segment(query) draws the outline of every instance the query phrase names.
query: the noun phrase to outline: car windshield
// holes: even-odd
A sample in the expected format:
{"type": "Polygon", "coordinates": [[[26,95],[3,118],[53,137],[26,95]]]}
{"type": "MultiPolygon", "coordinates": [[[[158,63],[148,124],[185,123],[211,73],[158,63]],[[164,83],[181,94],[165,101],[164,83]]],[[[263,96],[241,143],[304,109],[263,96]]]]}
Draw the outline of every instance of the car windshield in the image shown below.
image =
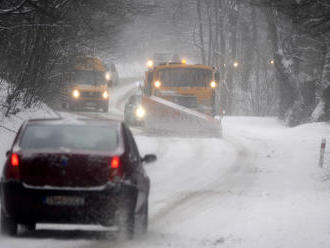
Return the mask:
{"type": "Polygon", "coordinates": [[[159,70],[158,75],[159,78],[162,83],[163,86],[180,87],[207,87],[211,81],[212,79],[212,71],[206,69],[184,68],[172,68],[168,69],[163,69],[159,70]]]}
{"type": "Polygon", "coordinates": [[[117,130],[108,126],[84,125],[41,125],[29,125],[25,130],[20,145],[23,149],[36,149],[59,148],[77,149],[101,151],[111,151],[116,149],[118,145],[118,137],[117,130]]]}
{"type": "Polygon", "coordinates": [[[105,83],[105,79],[104,72],[98,71],[76,71],[73,75],[73,82],[77,84],[94,85],[104,85],[105,83]]]}

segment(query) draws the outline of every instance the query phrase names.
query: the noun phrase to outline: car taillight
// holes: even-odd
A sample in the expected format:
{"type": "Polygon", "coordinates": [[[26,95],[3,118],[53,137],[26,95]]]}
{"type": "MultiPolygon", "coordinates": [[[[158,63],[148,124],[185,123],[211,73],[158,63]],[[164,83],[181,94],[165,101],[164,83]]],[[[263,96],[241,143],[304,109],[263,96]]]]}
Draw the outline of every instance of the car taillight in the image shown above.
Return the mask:
{"type": "Polygon", "coordinates": [[[9,165],[6,169],[6,179],[10,179],[19,180],[20,178],[20,173],[19,169],[20,165],[20,159],[17,153],[12,153],[10,157],[9,165]]]}
{"type": "Polygon", "coordinates": [[[14,152],[11,156],[11,166],[18,167],[19,165],[19,158],[17,154],[15,153],[14,152]]]}
{"type": "Polygon", "coordinates": [[[120,165],[120,158],[117,156],[116,156],[112,158],[111,163],[111,168],[114,169],[118,169],[120,165]]]}
{"type": "Polygon", "coordinates": [[[122,170],[122,166],[121,161],[119,156],[115,156],[111,158],[110,171],[109,179],[110,181],[114,181],[116,179],[120,179],[123,175],[122,170]]]}

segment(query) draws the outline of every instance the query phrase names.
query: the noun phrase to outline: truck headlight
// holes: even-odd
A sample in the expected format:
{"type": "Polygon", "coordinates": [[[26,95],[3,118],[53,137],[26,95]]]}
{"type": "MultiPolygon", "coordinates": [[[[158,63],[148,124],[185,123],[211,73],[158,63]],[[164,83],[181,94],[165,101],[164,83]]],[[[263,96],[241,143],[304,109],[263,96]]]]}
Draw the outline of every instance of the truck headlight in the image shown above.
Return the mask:
{"type": "Polygon", "coordinates": [[[107,73],[106,71],[105,76],[106,81],[110,81],[111,79],[111,75],[108,71],[107,73]]]}
{"type": "Polygon", "coordinates": [[[145,114],[146,114],[145,110],[142,106],[138,106],[135,111],[135,115],[140,119],[144,118],[145,114]]]}
{"type": "Polygon", "coordinates": [[[72,96],[75,98],[79,98],[80,97],[80,93],[79,90],[75,89],[74,91],[73,89],[72,96]]]}
{"type": "Polygon", "coordinates": [[[156,88],[160,88],[161,84],[161,82],[157,80],[158,81],[155,81],[154,85],[156,88]]]}
{"type": "Polygon", "coordinates": [[[215,88],[216,86],[216,82],[215,81],[211,81],[210,86],[211,88],[215,88]]]}
{"type": "Polygon", "coordinates": [[[102,95],[103,99],[108,99],[109,95],[110,94],[106,91],[104,91],[102,95]]]}
{"type": "Polygon", "coordinates": [[[152,68],[154,64],[155,63],[151,60],[148,60],[146,64],[148,68],[152,68]]]}

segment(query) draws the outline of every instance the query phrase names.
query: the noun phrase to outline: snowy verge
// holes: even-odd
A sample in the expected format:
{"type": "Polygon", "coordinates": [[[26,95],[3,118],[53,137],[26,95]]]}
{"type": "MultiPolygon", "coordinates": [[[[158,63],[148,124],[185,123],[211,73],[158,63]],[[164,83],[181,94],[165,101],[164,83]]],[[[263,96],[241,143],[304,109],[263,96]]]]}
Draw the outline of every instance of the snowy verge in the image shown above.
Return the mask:
{"type": "Polygon", "coordinates": [[[239,117],[224,117],[224,140],[217,141],[211,139],[199,140],[174,138],[151,139],[141,136],[136,138],[143,152],[155,152],[161,156],[156,165],[147,166],[148,172],[152,179],[151,201],[152,205],[150,229],[149,234],[143,239],[125,244],[120,247],[202,247],[257,247],[322,247],[326,248],[330,246],[329,233],[330,207],[330,181],[324,181],[324,175],[330,167],[329,160],[329,145],[327,149],[325,168],[318,168],[319,151],[321,139],[325,138],[330,142],[330,125],[326,123],[311,123],[292,128],[287,128],[275,118],[239,117]]]}

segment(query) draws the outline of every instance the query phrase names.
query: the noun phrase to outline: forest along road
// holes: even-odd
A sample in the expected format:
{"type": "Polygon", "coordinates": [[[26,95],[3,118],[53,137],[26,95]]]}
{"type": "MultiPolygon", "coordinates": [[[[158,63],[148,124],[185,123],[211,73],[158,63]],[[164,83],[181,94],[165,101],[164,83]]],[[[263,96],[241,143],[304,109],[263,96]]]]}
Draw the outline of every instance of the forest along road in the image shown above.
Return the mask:
{"type": "MultiPolygon", "coordinates": [[[[151,247],[291,247],[330,247],[330,205],[329,182],[323,181],[325,172],[317,167],[319,141],[323,136],[330,140],[330,126],[325,124],[311,124],[291,129],[285,127],[274,118],[226,117],[224,121],[224,139],[145,136],[133,129],[141,154],[154,153],[158,156],[157,162],[145,166],[152,183],[149,201],[150,220],[148,234],[131,241],[117,242],[110,230],[97,227],[71,226],[69,231],[66,225],[38,225],[36,233],[23,233],[17,238],[0,237],[0,247],[91,247],[95,248],[116,247],[151,247]]],[[[105,117],[122,116],[123,106],[128,95],[133,93],[135,84],[118,87],[113,94],[112,108],[109,113],[86,113],[105,117]]]]}

